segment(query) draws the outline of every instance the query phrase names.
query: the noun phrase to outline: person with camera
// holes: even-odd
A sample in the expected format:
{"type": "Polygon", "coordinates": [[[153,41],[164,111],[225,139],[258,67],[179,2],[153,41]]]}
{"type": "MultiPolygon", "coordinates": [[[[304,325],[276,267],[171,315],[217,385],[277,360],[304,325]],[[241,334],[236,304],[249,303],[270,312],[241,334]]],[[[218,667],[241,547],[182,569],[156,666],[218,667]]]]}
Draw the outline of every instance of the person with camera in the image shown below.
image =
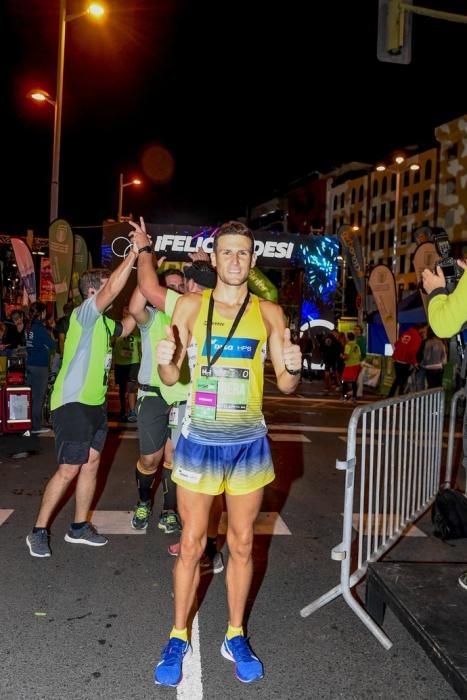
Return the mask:
{"type": "MultiPolygon", "coordinates": [[[[425,268],[422,274],[423,286],[425,291],[428,295],[428,318],[430,326],[438,337],[449,338],[460,332],[467,320],[467,273],[467,262],[463,260],[457,260],[457,265],[464,271],[454,289],[449,294],[446,284],[446,280],[442,268],[438,265],[435,272],[425,268]]],[[[464,415],[463,436],[463,465],[467,474],[467,410],[464,415]]],[[[460,585],[467,590],[467,571],[464,571],[458,579],[460,585]]]]}

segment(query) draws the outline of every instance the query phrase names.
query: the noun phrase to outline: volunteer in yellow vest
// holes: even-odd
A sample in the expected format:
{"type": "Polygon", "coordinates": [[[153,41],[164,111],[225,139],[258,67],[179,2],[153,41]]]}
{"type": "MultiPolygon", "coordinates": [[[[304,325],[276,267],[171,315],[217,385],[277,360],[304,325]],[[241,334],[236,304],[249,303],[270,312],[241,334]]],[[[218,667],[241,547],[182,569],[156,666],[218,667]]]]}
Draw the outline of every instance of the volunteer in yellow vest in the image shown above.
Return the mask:
{"type": "Polygon", "coordinates": [[[94,495],[98,468],[107,433],[106,397],[108,376],[112,360],[111,337],[115,335],[129,335],[136,324],[131,316],[119,323],[105,317],[104,313],[124,287],[138,254],[138,248],[133,244],[126,258],[112,274],[101,268],[88,270],[80,277],[80,291],[85,301],[72,312],[64,348],[63,362],[55,383],[51,399],[52,419],[58,468],[47,484],[42,500],[35,526],[27,536],[26,541],[31,555],[37,557],[49,557],[51,553],[48,541],[48,522],[73,480],[77,477],[75,499],[75,519],[65,536],[66,542],[97,547],[107,544],[107,539],[102,535],[98,534],[88,519],[90,506],[94,495]]]}
{"type": "MultiPolygon", "coordinates": [[[[113,351],[114,363],[115,383],[119,388],[120,414],[120,421],[136,422],[137,418],[135,407],[136,407],[138,373],[141,359],[141,337],[137,328],[135,331],[127,336],[117,338],[115,342],[113,351]],[[128,396],[128,414],[126,409],[127,405],[127,394],[128,396]]],[[[128,305],[123,308],[123,318],[129,315],[128,305]]]]}
{"type": "Polygon", "coordinates": [[[253,570],[252,558],[253,526],[261,507],[264,487],[275,478],[262,408],[263,370],[267,342],[279,390],[289,395],[297,388],[301,371],[301,355],[299,347],[291,343],[281,307],[249,293],[247,283],[250,269],[255,263],[253,234],[240,222],[227,222],[216,231],[211,261],[217,272],[217,283],[214,291],[185,295],[178,300],[166,339],[160,341],[157,350],[160,377],[165,384],[172,385],[178,381],[183,360],[190,345],[193,353],[190,362],[192,382],[182,434],[175,449],[173,478],[177,484],[178,505],[183,525],[179,556],[174,569],[175,623],[154,674],[156,684],[175,686],[181,681],[183,657],[190,649],[187,633],[187,622],[199,581],[199,562],[204,550],[210,506],[215,496],[224,492],[228,514],[227,541],[230,553],[226,576],[229,617],[228,629],[221,650],[222,655],[235,663],[237,679],[247,683],[263,678],[263,665],[253,653],[243,633],[243,617],[253,570]]]}
{"type": "Polygon", "coordinates": [[[350,397],[348,393],[348,383],[350,383],[352,388],[352,402],[357,403],[357,382],[359,374],[361,370],[361,353],[360,348],[355,339],[355,335],[352,331],[347,334],[347,341],[344,348],[343,357],[345,363],[342,375],[342,396],[343,400],[348,400],[350,397]]]}

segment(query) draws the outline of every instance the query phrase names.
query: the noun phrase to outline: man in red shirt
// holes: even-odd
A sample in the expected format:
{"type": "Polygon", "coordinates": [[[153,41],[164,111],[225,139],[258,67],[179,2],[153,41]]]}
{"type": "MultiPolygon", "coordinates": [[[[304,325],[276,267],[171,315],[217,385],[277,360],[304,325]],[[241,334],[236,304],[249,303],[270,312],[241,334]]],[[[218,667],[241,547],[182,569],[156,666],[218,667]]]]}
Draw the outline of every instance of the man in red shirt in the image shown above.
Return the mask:
{"type": "Polygon", "coordinates": [[[399,388],[399,395],[403,395],[411,371],[417,364],[417,352],[422,342],[422,338],[417,328],[412,327],[407,330],[402,332],[399,338],[396,342],[393,355],[395,374],[395,379],[388,395],[390,397],[395,395],[397,388],[399,388]]]}

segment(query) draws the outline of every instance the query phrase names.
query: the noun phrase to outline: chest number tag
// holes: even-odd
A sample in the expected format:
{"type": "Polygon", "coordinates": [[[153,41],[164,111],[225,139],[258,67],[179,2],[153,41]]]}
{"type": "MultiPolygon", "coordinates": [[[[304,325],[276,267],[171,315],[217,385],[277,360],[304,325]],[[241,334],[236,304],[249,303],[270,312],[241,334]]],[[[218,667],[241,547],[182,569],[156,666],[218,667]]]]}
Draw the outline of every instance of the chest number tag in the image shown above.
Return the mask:
{"type": "Polygon", "coordinates": [[[210,420],[215,420],[218,410],[227,411],[246,411],[248,405],[250,370],[246,368],[238,368],[213,366],[209,370],[207,366],[201,366],[201,377],[197,380],[194,402],[194,416],[210,420]]]}

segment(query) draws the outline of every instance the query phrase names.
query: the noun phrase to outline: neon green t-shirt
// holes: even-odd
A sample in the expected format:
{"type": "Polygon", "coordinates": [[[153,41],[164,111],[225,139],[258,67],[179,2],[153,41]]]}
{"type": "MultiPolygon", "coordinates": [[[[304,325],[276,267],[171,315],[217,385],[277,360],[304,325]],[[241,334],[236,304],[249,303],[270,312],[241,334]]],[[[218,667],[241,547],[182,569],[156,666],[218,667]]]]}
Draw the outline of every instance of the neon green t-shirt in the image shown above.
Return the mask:
{"type": "Polygon", "coordinates": [[[72,312],[65,342],[62,365],[55,382],[51,399],[51,409],[54,410],[63,405],[74,402],[90,405],[99,405],[104,404],[107,390],[108,375],[111,365],[112,358],[111,337],[115,331],[116,322],[102,315],[97,309],[95,297],[91,297],[86,300],[72,312]]]}
{"type": "MultiPolygon", "coordinates": [[[[172,386],[168,386],[163,383],[158,375],[156,352],[157,345],[160,340],[166,337],[166,326],[171,324],[171,320],[176,302],[180,295],[174,291],[168,288],[165,305],[166,312],[147,307],[149,318],[147,324],[137,324],[141,333],[142,351],[141,363],[138,378],[139,384],[158,387],[163,398],[170,405],[174,403],[186,401],[190,384],[190,376],[187,361],[184,362],[181,369],[179,381],[172,386]]],[[[139,390],[137,396],[156,396],[155,392],[139,390]]]]}
{"type": "Polygon", "coordinates": [[[141,338],[138,328],[126,337],[120,337],[116,339],[113,352],[114,362],[117,365],[122,365],[139,364],[141,357],[141,338]]]}

